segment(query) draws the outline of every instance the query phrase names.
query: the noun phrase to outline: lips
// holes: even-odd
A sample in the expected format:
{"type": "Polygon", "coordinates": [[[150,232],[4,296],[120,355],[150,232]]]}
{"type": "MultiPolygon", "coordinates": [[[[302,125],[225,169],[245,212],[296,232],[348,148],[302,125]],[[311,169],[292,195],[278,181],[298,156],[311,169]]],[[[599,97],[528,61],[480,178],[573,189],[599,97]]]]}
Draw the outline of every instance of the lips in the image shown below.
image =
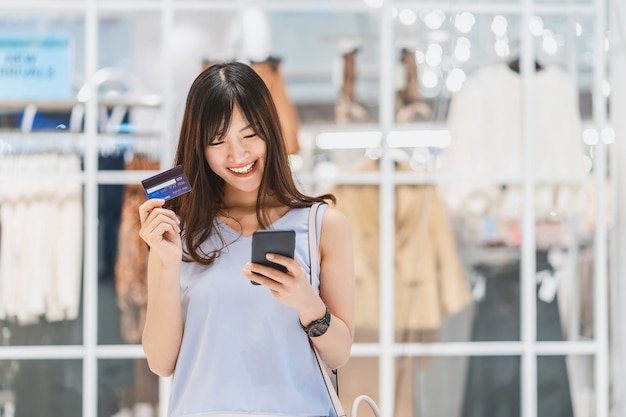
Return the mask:
{"type": "Polygon", "coordinates": [[[234,168],[227,168],[231,171],[237,174],[246,174],[252,171],[256,163],[256,161],[242,167],[234,168]]]}

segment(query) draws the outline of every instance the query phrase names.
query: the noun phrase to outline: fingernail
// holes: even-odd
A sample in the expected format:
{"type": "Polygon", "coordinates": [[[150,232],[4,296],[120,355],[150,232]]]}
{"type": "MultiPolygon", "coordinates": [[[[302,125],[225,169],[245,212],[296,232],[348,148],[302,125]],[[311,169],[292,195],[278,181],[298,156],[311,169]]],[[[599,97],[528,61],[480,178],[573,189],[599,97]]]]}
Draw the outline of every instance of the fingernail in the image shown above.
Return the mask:
{"type": "Polygon", "coordinates": [[[267,259],[271,259],[270,260],[275,258],[274,254],[267,254],[266,257],[267,259]]]}

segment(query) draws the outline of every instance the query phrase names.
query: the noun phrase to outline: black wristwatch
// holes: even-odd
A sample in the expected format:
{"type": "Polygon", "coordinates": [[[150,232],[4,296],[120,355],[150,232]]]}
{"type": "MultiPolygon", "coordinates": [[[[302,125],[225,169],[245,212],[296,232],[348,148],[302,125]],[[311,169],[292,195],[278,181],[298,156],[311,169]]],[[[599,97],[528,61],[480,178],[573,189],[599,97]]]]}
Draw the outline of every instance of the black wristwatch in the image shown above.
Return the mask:
{"type": "Polygon", "coordinates": [[[303,330],[306,332],[309,337],[317,337],[325,334],[328,329],[330,325],[331,315],[329,310],[327,306],[326,307],[325,314],[323,318],[315,320],[306,326],[302,325],[303,330]]]}

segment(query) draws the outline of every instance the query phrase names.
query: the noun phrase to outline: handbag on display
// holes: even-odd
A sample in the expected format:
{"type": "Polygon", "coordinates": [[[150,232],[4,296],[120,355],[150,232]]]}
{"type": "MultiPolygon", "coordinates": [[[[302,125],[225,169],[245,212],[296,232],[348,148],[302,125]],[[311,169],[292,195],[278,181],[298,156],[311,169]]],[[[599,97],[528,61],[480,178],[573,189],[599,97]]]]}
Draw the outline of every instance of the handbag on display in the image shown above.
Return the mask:
{"type": "MultiPolygon", "coordinates": [[[[308,232],[309,242],[310,270],[311,284],[312,282],[312,277],[316,275],[319,263],[318,254],[316,219],[318,209],[321,203],[317,202],[311,207],[308,222],[309,234],[308,232]]],[[[334,410],[337,417],[347,417],[338,395],[338,389],[333,384],[325,365],[313,343],[310,342],[321,372],[323,376],[327,390],[331,398],[334,410]]],[[[371,408],[376,417],[382,417],[379,407],[371,397],[363,394],[356,397],[353,402],[351,408],[350,417],[357,417],[358,409],[361,402],[366,402],[371,408]]],[[[335,369],[333,372],[336,373],[335,369]]]]}

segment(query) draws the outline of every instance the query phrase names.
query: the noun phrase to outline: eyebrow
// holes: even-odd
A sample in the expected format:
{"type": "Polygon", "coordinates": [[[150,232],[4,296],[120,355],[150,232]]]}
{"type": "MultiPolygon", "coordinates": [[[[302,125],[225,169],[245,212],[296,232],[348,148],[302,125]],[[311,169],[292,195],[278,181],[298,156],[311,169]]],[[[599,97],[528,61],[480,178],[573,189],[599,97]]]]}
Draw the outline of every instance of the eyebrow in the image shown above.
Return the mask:
{"type": "Polygon", "coordinates": [[[242,132],[248,129],[250,129],[253,127],[250,124],[240,129],[239,132],[242,132]]]}

